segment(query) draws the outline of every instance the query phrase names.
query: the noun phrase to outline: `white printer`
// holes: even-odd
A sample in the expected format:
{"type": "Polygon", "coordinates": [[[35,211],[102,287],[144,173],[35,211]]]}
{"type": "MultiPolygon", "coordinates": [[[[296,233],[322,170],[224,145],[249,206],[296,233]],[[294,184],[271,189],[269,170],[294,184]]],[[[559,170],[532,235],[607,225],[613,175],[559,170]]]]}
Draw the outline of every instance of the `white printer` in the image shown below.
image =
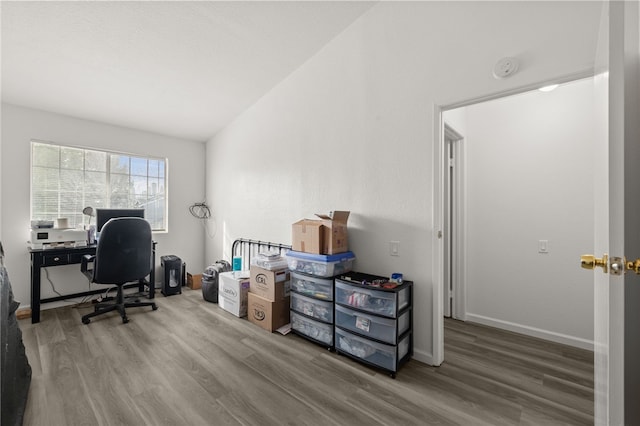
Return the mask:
{"type": "Polygon", "coordinates": [[[31,233],[29,243],[31,249],[40,249],[64,247],[83,247],[87,246],[87,237],[88,235],[86,230],[76,229],[37,228],[31,230],[31,233]]]}

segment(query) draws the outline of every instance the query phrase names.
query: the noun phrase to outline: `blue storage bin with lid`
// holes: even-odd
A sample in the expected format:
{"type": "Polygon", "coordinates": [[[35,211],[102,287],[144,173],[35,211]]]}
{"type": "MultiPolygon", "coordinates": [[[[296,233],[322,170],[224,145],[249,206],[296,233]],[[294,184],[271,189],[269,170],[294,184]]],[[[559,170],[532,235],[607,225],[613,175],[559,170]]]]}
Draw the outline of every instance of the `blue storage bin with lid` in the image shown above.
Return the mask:
{"type": "Polygon", "coordinates": [[[300,272],[313,275],[319,277],[332,277],[336,275],[348,272],[352,270],[355,255],[350,251],[332,255],[320,255],[290,250],[286,252],[287,263],[290,270],[296,272],[300,272]]]}

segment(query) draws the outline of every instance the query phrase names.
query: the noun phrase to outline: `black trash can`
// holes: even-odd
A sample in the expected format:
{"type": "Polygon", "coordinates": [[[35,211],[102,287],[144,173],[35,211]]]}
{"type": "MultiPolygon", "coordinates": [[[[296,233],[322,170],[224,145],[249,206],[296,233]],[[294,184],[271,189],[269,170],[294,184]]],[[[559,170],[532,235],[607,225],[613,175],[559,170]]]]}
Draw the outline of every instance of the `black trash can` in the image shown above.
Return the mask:
{"type": "Polygon", "coordinates": [[[186,273],[185,275],[186,270],[185,265],[180,258],[174,255],[168,255],[164,256],[161,256],[161,267],[163,271],[163,279],[161,291],[164,296],[168,296],[176,294],[181,294],[183,285],[185,285],[186,273]]]}

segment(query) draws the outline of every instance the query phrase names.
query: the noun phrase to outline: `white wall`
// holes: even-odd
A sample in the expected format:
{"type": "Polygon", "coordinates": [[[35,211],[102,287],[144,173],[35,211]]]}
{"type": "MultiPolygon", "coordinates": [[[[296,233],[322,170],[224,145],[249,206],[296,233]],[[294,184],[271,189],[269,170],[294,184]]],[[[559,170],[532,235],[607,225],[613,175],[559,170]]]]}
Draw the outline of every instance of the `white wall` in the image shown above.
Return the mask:
{"type": "MultiPolygon", "coordinates": [[[[154,238],[158,243],[156,285],[161,282],[159,272],[160,256],[170,254],[177,255],[187,263],[187,270],[199,273],[205,268],[203,225],[188,212],[189,205],[204,200],[204,159],[205,147],[204,143],[187,141],[31,109],[2,104],[2,148],[1,191],[2,199],[0,224],[6,256],[5,263],[11,278],[14,294],[24,307],[30,305],[30,263],[27,243],[29,236],[30,216],[30,139],[37,139],[66,144],[112,150],[143,155],[148,154],[168,158],[169,233],[154,233],[154,238]]],[[[49,276],[60,293],[70,293],[87,289],[89,283],[79,271],[79,264],[48,268],[49,276]]],[[[42,298],[55,296],[43,273],[42,286],[42,298]]],[[[54,307],[56,303],[42,305],[43,309],[54,307]]]]}
{"type": "Polygon", "coordinates": [[[466,122],[466,115],[468,108],[464,107],[448,110],[443,112],[443,121],[459,134],[462,135],[467,135],[466,122]]]}
{"type": "Polygon", "coordinates": [[[606,117],[595,117],[593,79],[587,79],[563,85],[549,94],[535,91],[463,108],[465,120],[467,247],[467,320],[479,322],[586,348],[593,349],[593,290],[590,279],[578,265],[579,255],[593,251],[594,202],[593,187],[593,155],[597,123],[606,117]],[[549,240],[548,253],[538,253],[538,240],[549,240]]]}
{"type": "Polygon", "coordinates": [[[356,269],[377,274],[400,272],[415,283],[415,357],[430,363],[433,349],[431,345],[433,293],[433,239],[441,224],[434,223],[433,165],[435,108],[532,84],[592,68],[601,6],[597,3],[519,2],[383,2],[379,3],[207,144],[207,199],[212,203],[218,224],[216,237],[207,241],[207,258],[228,257],[229,244],[234,238],[243,237],[290,243],[290,224],[303,217],[335,209],[350,210],[350,247],[357,257],[356,269]],[[522,62],[520,71],[509,79],[495,80],[490,73],[496,61],[505,56],[518,56],[522,62]],[[389,257],[388,241],[400,240],[400,257],[389,257]]]}

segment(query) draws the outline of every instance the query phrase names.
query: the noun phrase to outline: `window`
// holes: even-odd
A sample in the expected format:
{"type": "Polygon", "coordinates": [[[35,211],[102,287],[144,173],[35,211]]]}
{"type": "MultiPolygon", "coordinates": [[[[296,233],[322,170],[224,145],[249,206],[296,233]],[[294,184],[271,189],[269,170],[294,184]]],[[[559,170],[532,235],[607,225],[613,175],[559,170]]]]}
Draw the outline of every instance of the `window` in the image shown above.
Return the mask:
{"type": "Polygon", "coordinates": [[[69,218],[70,227],[80,227],[87,224],[89,219],[82,212],[83,208],[89,206],[94,208],[145,208],[145,217],[150,223],[153,230],[167,230],[166,159],[139,156],[32,141],[31,146],[31,218],[37,220],[54,220],[61,217],[69,218]]]}

